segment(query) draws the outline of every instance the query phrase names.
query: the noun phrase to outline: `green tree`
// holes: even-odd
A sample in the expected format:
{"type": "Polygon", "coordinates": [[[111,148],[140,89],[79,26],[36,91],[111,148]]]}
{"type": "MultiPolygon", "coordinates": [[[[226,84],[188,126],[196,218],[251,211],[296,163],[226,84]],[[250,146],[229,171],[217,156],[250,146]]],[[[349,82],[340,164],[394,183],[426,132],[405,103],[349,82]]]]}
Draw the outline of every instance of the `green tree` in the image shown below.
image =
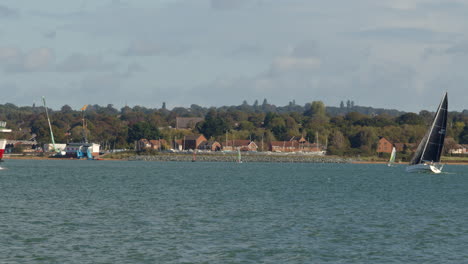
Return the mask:
{"type": "Polygon", "coordinates": [[[158,139],[161,135],[159,129],[155,126],[147,122],[138,122],[129,127],[128,133],[128,137],[127,142],[131,144],[135,141],[142,139],[147,139],[149,140],[154,139],[158,139]]]}
{"type": "Polygon", "coordinates": [[[336,155],[343,155],[344,153],[347,149],[349,144],[347,140],[342,133],[338,130],[334,130],[331,134],[330,136],[328,150],[329,154],[336,155]]]}
{"type": "Polygon", "coordinates": [[[199,132],[203,134],[206,138],[209,138],[223,135],[225,132],[229,130],[229,127],[225,119],[219,116],[218,115],[215,109],[210,109],[205,117],[205,121],[197,124],[197,128],[199,132]]]}

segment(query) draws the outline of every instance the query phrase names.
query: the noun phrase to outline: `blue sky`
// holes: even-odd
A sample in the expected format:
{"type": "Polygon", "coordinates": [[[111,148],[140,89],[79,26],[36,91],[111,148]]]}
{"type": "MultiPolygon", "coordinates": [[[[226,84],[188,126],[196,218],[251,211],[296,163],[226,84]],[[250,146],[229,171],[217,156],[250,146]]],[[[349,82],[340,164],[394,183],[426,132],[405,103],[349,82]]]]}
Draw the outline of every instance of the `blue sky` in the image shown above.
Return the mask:
{"type": "Polygon", "coordinates": [[[319,99],[327,105],[338,106],[341,100],[352,100],[358,105],[399,109],[407,111],[435,110],[445,90],[449,92],[449,108],[459,111],[466,109],[468,76],[468,0],[331,0],[327,1],[307,0],[95,0],[70,1],[56,0],[31,1],[3,0],[0,5],[0,102],[21,105],[39,104],[41,96],[46,96],[49,106],[55,109],[67,104],[76,109],[86,104],[113,105],[117,107],[138,105],[159,108],[165,101],[169,108],[194,104],[205,106],[236,105],[245,100],[251,104],[257,99],[262,102],[264,97],[276,105],[285,105],[294,99],[299,105],[319,99]]]}

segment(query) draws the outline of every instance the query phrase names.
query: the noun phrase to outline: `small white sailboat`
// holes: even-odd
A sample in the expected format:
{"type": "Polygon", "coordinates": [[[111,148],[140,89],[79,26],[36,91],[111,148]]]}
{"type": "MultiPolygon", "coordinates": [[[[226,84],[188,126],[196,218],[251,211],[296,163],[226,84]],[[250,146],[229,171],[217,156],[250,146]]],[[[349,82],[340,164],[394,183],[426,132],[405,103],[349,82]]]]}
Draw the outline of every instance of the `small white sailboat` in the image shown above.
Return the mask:
{"type": "Polygon", "coordinates": [[[237,163],[242,163],[241,157],[241,153],[239,148],[238,150],[237,163]]]}
{"type": "Polygon", "coordinates": [[[396,153],[396,149],[394,146],[392,149],[391,155],[389,161],[387,165],[390,166],[391,166],[395,163],[396,153]]]}
{"type": "Polygon", "coordinates": [[[446,133],[448,105],[447,93],[446,92],[436,112],[432,124],[421,141],[409,165],[406,169],[407,172],[424,172],[441,173],[443,166],[440,161],[446,133]]]}

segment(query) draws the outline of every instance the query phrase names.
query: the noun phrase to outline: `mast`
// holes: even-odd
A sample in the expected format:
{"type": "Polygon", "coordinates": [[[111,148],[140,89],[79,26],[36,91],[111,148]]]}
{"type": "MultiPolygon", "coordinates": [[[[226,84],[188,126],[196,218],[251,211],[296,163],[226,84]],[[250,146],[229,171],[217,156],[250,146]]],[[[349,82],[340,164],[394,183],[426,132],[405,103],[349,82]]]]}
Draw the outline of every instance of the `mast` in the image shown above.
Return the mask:
{"type": "Polygon", "coordinates": [[[47,110],[45,97],[43,95],[42,99],[45,110],[46,116],[47,118],[50,131],[51,139],[53,146],[53,148],[54,152],[58,152],[56,147],[54,138],[53,131],[51,125],[50,119],[48,114],[48,110],[47,110]]]}
{"type": "Polygon", "coordinates": [[[316,138],[317,150],[319,151],[320,150],[319,146],[318,131],[316,133],[316,138]]]}
{"type": "Polygon", "coordinates": [[[413,158],[410,163],[411,165],[422,163],[426,161],[433,162],[439,162],[442,150],[446,132],[447,116],[447,107],[448,103],[447,96],[447,91],[437,109],[437,110],[430,128],[429,128],[424,137],[421,141],[417,149],[413,158]]]}
{"type": "Polygon", "coordinates": [[[84,143],[88,143],[86,129],[86,124],[85,119],[84,112],[86,109],[88,105],[84,105],[81,109],[82,113],[82,117],[83,129],[83,133],[84,143]]]}

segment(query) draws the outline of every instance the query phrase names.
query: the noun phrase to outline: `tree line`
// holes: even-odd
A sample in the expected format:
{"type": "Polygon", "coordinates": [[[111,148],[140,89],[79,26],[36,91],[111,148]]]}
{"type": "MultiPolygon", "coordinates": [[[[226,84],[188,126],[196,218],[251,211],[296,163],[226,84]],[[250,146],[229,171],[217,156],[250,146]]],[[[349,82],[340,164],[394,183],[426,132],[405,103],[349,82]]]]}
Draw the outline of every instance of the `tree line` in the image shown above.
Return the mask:
{"type": "MultiPolygon", "coordinates": [[[[194,133],[201,133],[208,139],[223,143],[227,139],[250,139],[259,143],[264,142],[289,140],[293,137],[302,136],[312,142],[318,141],[322,144],[327,143],[327,149],[330,154],[343,155],[374,155],[379,137],[384,137],[392,142],[417,143],[423,136],[434,114],[424,110],[417,113],[407,113],[400,111],[357,106],[351,101],[341,102],[339,107],[326,106],[320,101],[314,101],[301,106],[292,101],[287,106],[277,106],[268,103],[266,99],[260,105],[257,100],[251,105],[244,101],[241,105],[205,108],[194,104],[189,107],[176,107],[170,110],[164,105],[160,108],[148,108],[140,106],[117,108],[110,104],[106,106],[90,105],[85,111],[74,110],[66,104],[59,110],[48,109],[56,143],[82,142],[85,133],[89,142],[99,143],[104,149],[117,148],[133,148],[135,141],[142,138],[151,139],[164,139],[169,142],[194,133]],[[177,117],[204,117],[204,121],[194,124],[192,130],[174,129],[177,117]]],[[[14,132],[2,135],[10,139],[25,140],[36,139],[39,144],[51,142],[49,129],[44,107],[27,106],[20,107],[9,103],[0,106],[0,120],[8,121],[8,126],[14,132]]],[[[468,144],[468,112],[450,112],[448,122],[447,144],[468,144]]]]}

